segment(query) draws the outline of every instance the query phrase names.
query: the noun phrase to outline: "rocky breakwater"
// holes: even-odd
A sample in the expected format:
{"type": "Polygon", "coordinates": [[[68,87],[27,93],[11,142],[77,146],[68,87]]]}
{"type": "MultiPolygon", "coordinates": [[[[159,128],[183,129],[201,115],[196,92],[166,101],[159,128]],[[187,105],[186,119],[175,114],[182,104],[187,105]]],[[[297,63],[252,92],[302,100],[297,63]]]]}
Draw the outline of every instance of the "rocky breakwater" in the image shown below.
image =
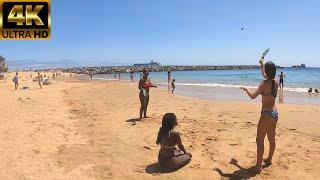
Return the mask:
{"type": "Polygon", "coordinates": [[[172,65],[168,65],[166,66],[114,66],[92,67],[87,67],[65,68],[61,68],[55,69],[66,73],[87,74],[106,74],[123,73],[127,73],[131,71],[136,72],[140,72],[145,68],[149,69],[150,72],[154,72],[175,71],[196,71],[217,70],[230,70],[251,69],[257,69],[260,67],[256,65],[232,65],[214,66],[206,65],[190,66],[172,65]]]}

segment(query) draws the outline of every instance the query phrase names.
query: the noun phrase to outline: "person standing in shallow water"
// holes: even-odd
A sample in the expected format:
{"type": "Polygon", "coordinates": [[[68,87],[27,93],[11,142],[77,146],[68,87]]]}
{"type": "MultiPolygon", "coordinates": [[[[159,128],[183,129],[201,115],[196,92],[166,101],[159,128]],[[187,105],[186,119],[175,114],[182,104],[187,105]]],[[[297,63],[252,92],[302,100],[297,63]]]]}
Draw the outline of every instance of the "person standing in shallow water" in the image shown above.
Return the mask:
{"type": "Polygon", "coordinates": [[[253,92],[246,88],[242,87],[240,88],[245,91],[251,99],[255,99],[260,93],[262,97],[262,107],[260,119],[258,124],[256,141],[257,145],[257,160],[255,168],[255,173],[260,173],[262,169],[262,165],[264,150],[264,139],[267,134],[268,140],[270,145],[268,158],[264,160],[267,166],[272,164],[272,158],[275,150],[276,144],[275,138],[276,132],[276,127],[278,120],[278,112],[275,103],[277,95],[278,83],[274,80],[276,75],[276,67],[274,63],[270,61],[264,64],[263,59],[259,61],[262,74],[266,80],[263,80],[258,88],[253,92]]]}
{"type": "Polygon", "coordinates": [[[141,106],[140,109],[140,115],[139,117],[141,121],[144,118],[142,117],[147,118],[147,109],[149,101],[149,88],[152,87],[156,87],[154,88],[158,87],[156,86],[151,83],[149,77],[148,79],[149,73],[147,69],[144,69],[143,72],[142,78],[140,79],[138,87],[140,91],[139,92],[139,98],[141,106]]]}
{"type": "Polygon", "coordinates": [[[190,162],[191,160],[192,155],[186,151],[181,139],[180,134],[179,132],[174,130],[174,127],[178,125],[178,121],[176,115],[173,113],[166,113],[163,117],[162,122],[162,126],[160,127],[156,141],[156,145],[157,144],[161,146],[158,156],[158,160],[160,165],[164,170],[169,171],[173,171],[177,170],[181,168],[190,162]],[[174,146],[178,145],[179,149],[178,149],[174,146]]]}
{"type": "Polygon", "coordinates": [[[279,76],[279,81],[280,89],[283,90],[284,86],[283,88],[284,84],[284,80],[285,76],[282,71],[279,76]]]}
{"type": "Polygon", "coordinates": [[[171,72],[169,69],[168,74],[168,92],[171,92],[171,88],[170,90],[171,84],[170,86],[171,80],[171,72]]]}
{"type": "Polygon", "coordinates": [[[176,87],[175,84],[175,79],[173,79],[171,83],[172,93],[173,94],[176,87]]]}

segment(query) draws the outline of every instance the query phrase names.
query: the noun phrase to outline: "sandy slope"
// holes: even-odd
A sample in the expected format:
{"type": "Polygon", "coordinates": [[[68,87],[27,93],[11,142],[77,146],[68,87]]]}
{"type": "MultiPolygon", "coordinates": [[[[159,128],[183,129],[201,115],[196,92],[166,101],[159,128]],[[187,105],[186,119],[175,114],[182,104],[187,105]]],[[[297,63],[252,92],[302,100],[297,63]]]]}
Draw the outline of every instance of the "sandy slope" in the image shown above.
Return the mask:
{"type": "MultiPolygon", "coordinates": [[[[240,102],[218,102],[208,101],[168,94],[158,89],[152,89],[149,110],[149,118],[133,126],[131,122],[138,116],[139,103],[137,85],[133,83],[105,82],[89,82],[64,79],[38,90],[37,84],[26,79],[22,84],[31,88],[27,90],[13,91],[12,81],[0,82],[0,173],[1,179],[151,179],[207,179],[234,178],[248,178],[252,176],[246,169],[254,165],[256,148],[255,143],[256,126],[260,110],[260,104],[240,102]],[[182,138],[186,147],[193,155],[192,163],[177,172],[167,174],[157,172],[157,155],[159,147],[155,144],[155,140],[162,116],[167,112],[175,112],[179,119],[179,131],[183,134],[182,138]]],[[[320,134],[319,107],[304,105],[279,105],[279,110],[281,114],[277,130],[277,146],[273,165],[264,169],[262,173],[252,178],[257,179],[315,179],[320,176],[320,134]]],[[[266,153],[269,145],[266,140],[266,153]]]]}

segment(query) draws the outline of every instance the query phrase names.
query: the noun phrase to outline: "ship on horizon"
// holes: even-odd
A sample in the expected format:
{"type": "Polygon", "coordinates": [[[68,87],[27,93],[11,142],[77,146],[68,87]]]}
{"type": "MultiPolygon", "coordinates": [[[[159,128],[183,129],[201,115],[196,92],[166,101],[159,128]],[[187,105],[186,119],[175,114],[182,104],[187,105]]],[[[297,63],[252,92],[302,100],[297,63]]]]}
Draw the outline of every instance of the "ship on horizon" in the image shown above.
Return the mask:
{"type": "Polygon", "coordinates": [[[294,65],[291,67],[296,68],[306,68],[306,65],[305,64],[301,64],[299,65],[294,65]]]}

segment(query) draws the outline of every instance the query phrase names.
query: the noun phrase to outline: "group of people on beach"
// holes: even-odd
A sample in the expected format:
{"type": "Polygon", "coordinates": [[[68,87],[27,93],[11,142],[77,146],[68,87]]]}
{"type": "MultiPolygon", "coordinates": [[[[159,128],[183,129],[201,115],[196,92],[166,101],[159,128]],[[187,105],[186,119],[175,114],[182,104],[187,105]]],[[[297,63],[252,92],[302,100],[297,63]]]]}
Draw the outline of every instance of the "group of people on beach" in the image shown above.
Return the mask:
{"type": "MultiPolygon", "coordinates": [[[[38,83],[40,89],[42,89],[42,85],[49,85],[51,82],[49,78],[50,77],[45,74],[44,77],[39,70],[37,74],[37,75],[34,79],[31,72],[29,75],[29,76],[33,81],[38,83]]],[[[15,90],[18,90],[19,87],[20,77],[18,72],[16,72],[16,73],[12,80],[14,84],[15,88],[15,90]]],[[[58,74],[53,73],[53,76],[51,76],[55,79],[58,75],[58,74]]],[[[30,87],[23,87],[23,89],[27,89],[30,87]]]]}
{"type": "MultiPolygon", "coordinates": [[[[278,83],[275,79],[276,75],[276,65],[270,61],[264,63],[263,57],[259,62],[262,75],[263,75],[264,79],[256,90],[252,91],[244,87],[240,87],[252,99],[256,99],[260,94],[262,97],[262,108],[257,130],[256,142],[257,146],[257,158],[255,167],[253,169],[253,173],[259,173],[262,171],[262,167],[264,150],[264,140],[266,135],[268,137],[269,145],[269,155],[264,161],[267,166],[272,165],[272,160],[276,145],[275,134],[276,136],[276,128],[279,116],[275,103],[277,95],[279,84],[280,83],[283,89],[283,80],[284,76],[282,72],[280,75],[280,80],[278,83]]],[[[184,166],[190,162],[192,157],[191,153],[188,152],[183,145],[179,132],[173,129],[179,124],[176,115],[173,113],[166,113],[162,119],[162,124],[158,132],[156,142],[160,147],[158,158],[159,163],[162,168],[167,171],[174,171],[184,166]]],[[[147,109],[149,102],[149,91],[152,87],[156,88],[157,86],[151,83],[148,70],[144,69],[142,73],[142,77],[139,82],[138,89],[139,87],[139,97],[141,106],[140,109],[140,120],[147,117],[147,109]]],[[[168,91],[170,91],[170,83],[175,81],[171,81],[171,73],[169,70],[168,75],[168,91]]]]}
{"type": "Polygon", "coordinates": [[[317,89],[314,90],[314,93],[313,93],[313,89],[311,87],[308,91],[309,94],[314,94],[319,94],[319,90],[317,89]]]}

